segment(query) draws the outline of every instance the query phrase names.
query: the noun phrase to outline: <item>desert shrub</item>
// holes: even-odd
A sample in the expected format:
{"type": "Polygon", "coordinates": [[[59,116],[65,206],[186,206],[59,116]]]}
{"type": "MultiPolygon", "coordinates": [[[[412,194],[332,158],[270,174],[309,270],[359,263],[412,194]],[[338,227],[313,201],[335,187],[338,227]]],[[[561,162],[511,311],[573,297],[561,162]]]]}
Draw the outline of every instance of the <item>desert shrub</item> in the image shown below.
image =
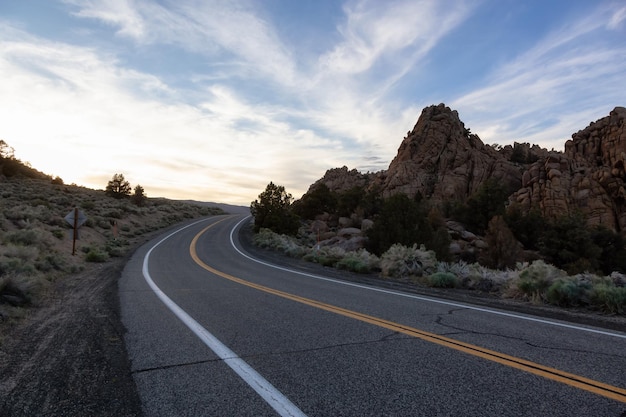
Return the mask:
{"type": "Polygon", "coordinates": [[[304,257],[305,260],[312,262],[318,263],[325,266],[336,266],[346,255],[346,251],[340,247],[332,246],[325,246],[327,247],[315,248],[307,253],[304,257]]]}
{"type": "Polygon", "coordinates": [[[475,263],[468,266],[469,271],[466,276],[458,276],[461,280],[461,286],[468,289],[486,292],[499,292],[503,290],[507,284],[518,278],[517,272],[509,270],[504,271],[494,270],[486,267],[477,263],[475,263]]]}
{"type": "Polygon", "coordinates": [[[37,213],[35,209],[31,207],[25,207],[22,205],[14,205],[4,210],[4,216],[9,220],[13,221],[14,223],[20,221],[24,221],[28,222],[37,219],[37,213]]]}
{"type": "Polygon", "coordinates": [[[49,210],[50,206],[50,202],[39,197],[36,197],[30,201],[29,204],[33,207],[38,208],[36,207],[42,206],[49,210]]]}
{"type": "Polygon", "coordinates": [[[108,260],[109,256],[107,252],[95,248],[91,248],[86,254],[85,260],[88,262],[102,263],[108,260]]]}
{"type": "Polygon", "coordinates": [[[617,287],[626,287],[626,275],[622,273],[615,271],[609,275],[609,277],[613,285],[617,287]]]}
{"type": "Polygon", "coordinates": [[[40,239],[40,234],[38,230],[34,229],[25,229],[19,230],[9,233],[5,236],[5,242],[24,246],[35,245],[40,239]]]}
{"type": "Polygon", "coordinates": [[[336,266],[341,269],[345,269],[351,271],[359,273],[367,273],[371,272],[379,267],[379,259],[375,255],[371,254],[365,249],[361,249],[356,251],[347,252],[343,258],[338,261],[336,266]]]}
{"type": "Polygon", "coordinates": [[[57,254],[53,253],[45,256],[43,258],[36,261],[35,264],[36,269],[42,272],[59,271],[64,271],[66,268],[66,263],[62,257],[57,254]]]}
{"type": "Polygon", "coordinates": [[[36,277],[30,277],[10,275],[6,275],[1,277],[0,278],[0,303],[4,302],[14,306],[23,306],[33,304],[40,295],[46,286],[44,280],[36,277]]]}
{"type": "Polygon", "coordinates": [[[93,201],[89,200],[85,200],[79,205],[85,210],[92,210],[96,208],[96,203],[93,201]]]}
{"type": "Polygon", "coordinates": [[[267,228],[262,228],[253,237],[253,243],[257,246],[264,248],[267,248],[275,250],[285,254],[291,257],[298,258],[303,257],[307,250],[293,238],[283,234],[278,234],[267,228]]]}
{"type": "Polygon", "coordinates": [[[446,272],[451,273],[461,279],[465,278],[465,277],[469,276],[470,272],[470,268],[468,264],[462,260],[458,262],[438,262],[436,270],[439,272],[446,272]]]}
{"type": "Polygon", "coordinates": [[[399,244],[394,244],[380,257],[380,265],[383,276],[392,277],[420,276],[431,273],[436,271],[437,265],[436,257],[434,251],[427,251],[423,245],[418,249],[416,244],[410,247],[399,244]]]}
{"type": "Polygon", "coordinates": [[[106,242],[105,246],[105,250],[107,254],[111,257],[120,257],[124,255],[126,251],[124,247],[128,245],[128,242],[124,240],[120,239],[111,239],[106,242]]]}
{"type": "Polygon", "coordinates": [[[21,275],[19,274],[28,275],[32,275],[36,274],[36,268],[33,260],[20,258],[21,257],[14,257],[0,256],[0,275],[8,274],[21,275]]]}
{"type": "Polygon", "coordinates": [[[2,251],[2,256],[9,258],[16,258],[21,260],[25,262],[31,262],[35,260],[39,256],[40,250],[35,246],[24,246],[11,244],[5,246],[2,251]]]}
{"type": "Polygon", "coordinates": [[[589,292],[592,287],[589,281],[578,279],[574,277],[571,277],[567,279],[559,279],[552,284],[547,290],[546,299],[550,304],[566,307],[585,305],[589,303],[589,292]]]}
{"type": "Polygon", "coordinates": [[[436,272],[427,278],[426,282],[429,286],[437,288],[453,288],[458,285],[458,281],[457,276],[449,272],[436,272]]]}
{"type": "Polygon", "coordinates": [[[51,234],[56,238],[60,240],[63,240],[65,236],[65,232],[61,229],[56,228],[51,230],[51,234]]]}
{"type": "Polygon", "coordinates": [[[555,280],[566,277],[565,272],[551,265],[547,264],[541,260],[537,260],[527,266],[519,273],[519,277],[514,284],[521,294],[523,296],[535,302],[545,300],[547,289],[552,285],[555,280]]]}
{"type": "Polygon", "coordinates": [[[592,304],[609,313],[616,314],[622,314],[626,313],[626,287],[617,287],[604,283],[600,283],[593,286],[591,293],[591,300],[592,304]]]}
{"type": "Polygon", "coordinates": [[[121,210],[110,210],[106,212],[105,212],[104,216],[107,217],[115,219],[121,219],[123,216],[123,211],[121,210]]]}

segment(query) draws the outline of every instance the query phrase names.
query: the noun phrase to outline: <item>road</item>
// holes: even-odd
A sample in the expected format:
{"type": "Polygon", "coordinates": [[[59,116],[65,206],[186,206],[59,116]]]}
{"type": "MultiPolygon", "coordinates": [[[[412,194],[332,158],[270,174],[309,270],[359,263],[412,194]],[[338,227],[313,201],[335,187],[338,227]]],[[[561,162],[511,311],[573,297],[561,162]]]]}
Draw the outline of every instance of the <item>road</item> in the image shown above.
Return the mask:
{"type": "Polygon", "coordinates": [[[241,216],[218,216],[190,223],[142,246],[127,265],[120,282],[120,298],[128,352],[146,416],[535,416],[573,416],[626,417],[626,333],[550,320],[395,291],[275,267],[253,257],[242,248],[237,230],[249,222],[241,216]]]}

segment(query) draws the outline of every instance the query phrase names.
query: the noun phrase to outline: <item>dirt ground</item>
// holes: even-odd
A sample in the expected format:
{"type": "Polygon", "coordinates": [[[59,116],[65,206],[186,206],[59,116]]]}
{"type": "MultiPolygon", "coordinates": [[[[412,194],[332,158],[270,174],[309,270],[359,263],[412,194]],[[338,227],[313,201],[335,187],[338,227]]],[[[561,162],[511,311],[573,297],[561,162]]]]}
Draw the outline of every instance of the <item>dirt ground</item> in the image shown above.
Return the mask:
{"type": "Polygon", "coordinates": [[[121,324],[117,283],[126,259],[116,259],[105,264],[90,265],[85,271],[67,278],[54,288],[46,305],[33,311],[18,325],[1,330],[5,332],[0,349],[0,416],[142,416],[140,402],[131,373],[123,338],[125,329],[121,324]]]}
{"type": "MultiPolygon", "coordinates": [[[[103,264],[92,264],[84,271],[63,280],[54,287],[47,303],[31,312],[22,322],[10,328],[0,328],[3,338],[0,347],[0,416],[142,416],[141,405],[132,376],[124,342],[124,328],[121,322],[117,283],[127,258],[114,258],[103,264]]],[[[290,258],[251,246],[244,231],[242,240],[254,255],[279,264],[299,267],[311,272],[364,283],[373,283],[391,288],[500,308],[619,330],[626,330],[626,317],[607,316],[581,311],[571,311],[550,307],[499,299],[466,291],[438,290],[412,287],[404,284],[381,280],[372,275],[353,274],[290,258]]]]}

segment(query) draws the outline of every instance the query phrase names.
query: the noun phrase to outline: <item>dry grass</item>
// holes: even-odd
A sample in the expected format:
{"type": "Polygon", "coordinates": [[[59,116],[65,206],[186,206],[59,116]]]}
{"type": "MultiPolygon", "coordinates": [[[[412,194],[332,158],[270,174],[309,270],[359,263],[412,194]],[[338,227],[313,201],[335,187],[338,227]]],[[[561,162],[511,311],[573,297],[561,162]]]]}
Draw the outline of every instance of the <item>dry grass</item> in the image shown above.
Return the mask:
{"type": "Polygon", "coordinates": [[[163,199],[148,199],[143,207],[136,206],[128,199],[116,199],[106,196],[104,192],[83,187],[54,184],[44,179],[11,178],[7,179],[0,176],[0,323],[24,316],[26,310],[44,303],[51,284],[69,275],[83,270],[92,262],[103,262],[112,257],[124,256],[139,242],[153,232],[187,219],[223,213],[221,209],[202,205],[163,199]],[[77,206],[89,219],[80,229],[75,252],[72,256],[73,243],[72,228],[63,218],[77,206]]]}

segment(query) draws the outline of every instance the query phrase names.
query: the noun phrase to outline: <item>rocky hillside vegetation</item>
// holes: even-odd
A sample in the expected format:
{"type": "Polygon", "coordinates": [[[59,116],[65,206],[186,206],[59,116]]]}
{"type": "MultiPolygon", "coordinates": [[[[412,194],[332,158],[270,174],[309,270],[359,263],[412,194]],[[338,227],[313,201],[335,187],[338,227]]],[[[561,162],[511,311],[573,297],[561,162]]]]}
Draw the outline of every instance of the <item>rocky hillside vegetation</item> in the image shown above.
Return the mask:
{"type": "Polygon", "coordinates": [[[2,154],[0,158],[0,325],[5,324],[27,313],[29,309],[45,303],[55,284],[67,277],[113,258],[123,257],[139,242],[147,238],[153,232],[190,218],[223,213],[221,209],[204,205],[152,198],[142,199],[139,206],[133,198],[115,198],[108,196],[105,192],[72,185],[65,185],[60,178],[53,178],[34,169],[14,158],[3,141],[2,154]],[[78,234],[78,239],[74,245],[73,227],[63,218],[77,208],[86,219],[78,234]]]}
{"type": "MultiPolygon", "coordinates": [[[[626,169],[626,108],[617,107],[608,115],[573,135],[562,153],[526,143],[503,146],[486,144],[460,120],[458,113],[443,104],[424,108],[414,128],[401,141],[397,154],[386,170],[375,173],[362,173],[346,167],[330,169],[298,200],[288,205],[290,214],[298,215],[303,227],[291,229],[292,238],[269,238],[267,232],[259,234],[260,245],[281,246],[284,251],[316,261],[355,270],[380,271],[382,276],[425,281],[427,285],[464,287],[529,299],[563,305],[592,305],[606,286],[612,306],[604,310],[619,312],[626,310],[626,208],[625,199],[626,169]]],[[[257,231],[263,227],[255,217],[257,231]]],[[[258,211],[258,201],[252,205],[258,211]]]]}

